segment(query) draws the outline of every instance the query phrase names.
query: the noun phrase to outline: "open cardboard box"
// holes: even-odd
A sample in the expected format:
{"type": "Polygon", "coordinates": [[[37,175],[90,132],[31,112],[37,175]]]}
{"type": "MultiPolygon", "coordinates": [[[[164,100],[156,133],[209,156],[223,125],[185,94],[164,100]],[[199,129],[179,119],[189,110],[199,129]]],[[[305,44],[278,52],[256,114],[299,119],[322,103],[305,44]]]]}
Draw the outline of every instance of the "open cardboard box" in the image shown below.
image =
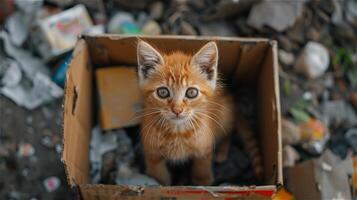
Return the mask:
{"type": "Polygon", "coordinates": [[[89,146],[91,130],[94,125],[94,120],[97,116],[95,100],[94,70],[99,67],[117,65],[136,65],[136,49],[137,37],[117,35],[103,35],[101,36],[82,36],[77,43],[67,72],[64,105],[64,132],[62,161],[64,163],[69,185],[78,188],[80,199],[227,199],[231,198],[246,199],[269,199],[276,189],[276,185],[282,184],[282,168],[280,114],[277,50],[277,42],[266,39],[257,39],[213,37],[168,36],[146,37],[140,37],[163,51],[170,51],[179,49],[186,52],[194,52],[209,41],[216,41],[219,49],[219,70],[229,78],[234,78],[235,84],[252,86],[257,94],[259,142],[263,158],[265,185],[240,187],[236,186],[213,187],[191,186],[175,186],[169,187],[155,186],[96,185],[90,184],[89,171],[90,166],[89,159],[89,146]]]}

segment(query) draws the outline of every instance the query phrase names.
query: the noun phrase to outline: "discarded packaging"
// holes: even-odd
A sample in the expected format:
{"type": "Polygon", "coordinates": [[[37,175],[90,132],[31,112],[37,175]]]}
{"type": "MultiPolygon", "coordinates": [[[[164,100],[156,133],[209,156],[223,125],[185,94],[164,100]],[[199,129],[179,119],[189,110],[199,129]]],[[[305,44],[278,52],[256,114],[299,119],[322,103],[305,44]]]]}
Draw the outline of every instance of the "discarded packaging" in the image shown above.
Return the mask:
{"type": "Polygon", "coordinates": [[[328,67],[329,67],[330,59],[328,51],[324,46],[319,43],[310,41],[311,42],[308,42],[303,51],[298,58],[294,67],[296,71],[302,73],[308,78],[313,79],[319,77],[324,74],[328,67]]]}
{"type": "Polygon", "coordinates": [[[50,16],[47,18],[38,21],[38,29],[33,35],[33,40],[36,44],[39,52],[44,59],[47,60],[55,56],[57,56],[73,48],[76,42],[78,35],[82,33],[86,30],[90,28],[93,24],[85,7],[79,4],[73,7],[58,14],[50,16]]]}
{"type": "Polygon", "coordinates": [[[57,68],[51,78],[55,83],[63,87],[64,87],[66,72],[69,62],[72,56],[72,53],[69,53],[64,59],[60,65],[57,68]]]}
{"type": "Polygon", "coordinates": [[[56,98],[59,98],[63,96],[63,90],[54,83],[46,76],[41,73],[37,73],[34,78],[32,87],[24,84],[20,84],[13,86],[0,88],[0,93],[6,96],[11,99],[17,104],[26,108],[30,110],[34,109],[44,103],[51,101],[56,98]]]}
{"type": "Polygon", "coordinates": [[[95,183],[99,183],[100,177],[100,170],[102,167],[102,157],[106,152],[111,151],[117,148],[117,135],[115,134],[102,134],[101,130],[100,130],[99,126],[95,126],[92,131],[92,135],[90,145],[89,157],[91,164],[91,170],[90,175],[91,173],[92,181],[95,183]]]}
{"type": "Polygon", "coordinates": [[[291,167],[295,165],[300,158],[300,156],[298,152],[294,149],[295,148],[289,145],[287,145],[283,147],[283,166],[286,167],[291,167]]]}
{"type": "Polygon", "coordinates": [[[353,172],[353,164],[351,156],[345,159],[347,160],[342,160],[330,151],[328,149],[320,158],[316,160],[315,169],[315,178],[321,190],[321,199],[352,199],[350,187],[349,182],[349,176],[351,176],[353,172]]]}
{"type": "Polygon", "coordinates": [[[48,70],[42,61],[34,57],[30,54],[20,48],[15,46],[8,40],[9,36],[5,31],[0,32],[0,37],[4,43],[6,53],[14,58],[16,60],[6,59],[2,59],[0,62],[0,72],[3,77],[1,81],[4,85],[0,89],[0,94],[4,95],[12,100],[17,104],[31,110],[43,104],[52,100],[63,96],[63,90],[50,80],[48,76],[48,70]]]}
{"type": "Polygon", "coordinates": [[[110,20],[107,26],[108,26],[108,32],[111,33],[133,34],[140,34],[140,28],[136,25],[135,21],[130,13],[120,12],[116,14],[110,19],[110,20]]]}
{"type": "Polygon", "coordinates": [[[349,178],[352,174],[353,170],[352,158],[348,157],[343,161],[329,150],[326,150],[319,159],[309,160],[298,164],[285,170],[287,176],[286,177],[287,182],[285,184],[289,190],[295,195],[296,199],[344,199],[351,199],[351,192],[349,182],[349,178]]]}
{"type": "Polygon", "coordinates": [[[28,143],[21,143],[18,150],[18,156],[23,157],[30,157],[34,155],[35,154],[35,150],[32,144],[28,143]]]}
{"type": "Polygon", "coordinates": [[[43,182],[43,184],[47,192],[51,192],[55,191],[61,186],[61,182],[59,178],[54,176],[46,178],[43,182]]]}
{"type": "Polygon", "coordinates": [[[308,121],[299,125],[300,129],[301,141],[302,139],[303,143],[302,146],[307,150],[311,152],[311,153],[318,154],[322,153],[328,140],[330,136],[328,130],[324,124],[320,121],[316,119],[310,118],[308,121]]]}

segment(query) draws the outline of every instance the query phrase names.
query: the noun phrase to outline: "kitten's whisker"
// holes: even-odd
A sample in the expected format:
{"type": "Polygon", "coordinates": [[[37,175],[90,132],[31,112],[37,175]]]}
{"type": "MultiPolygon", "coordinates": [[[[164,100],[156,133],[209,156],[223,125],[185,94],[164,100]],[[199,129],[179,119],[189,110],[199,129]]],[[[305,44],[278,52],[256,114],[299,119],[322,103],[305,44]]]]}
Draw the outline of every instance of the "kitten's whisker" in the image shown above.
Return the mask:
{"type": "Polygon", "coordinates": [[[225,133],[227,133],[223,126],[215,119],[209,115],[203,112],[197,111],[195,111],[199,114],[201,114],[211,119],[218,125],[219,125],[224,132],[225,133]]]}
{"type": "MultiPolygon", "coordinates": [[[[207,133],[213,138],[214,141],[215,136],[213,132],[214,131],[210,129],[205,123],[200,123],[207,129],[207,133]]],[[[215,143],[213,141],[212,147],[214,151],[215,148],[215,143]]],[[[197,119],[198,122],[197,123],[201,121],[199,120],[201,119],[197,118],[198,119],[194,118],[195,122],[197,119]]]]}
{"type": "Polygon", "coordinates": [[[212,104],[215,105],[216,105],[226,110],[231,111],[229,109],[222,105],[213,101],[209,100],[207,100],[207,102],[212,104]]]}
{"type": "Polygon", "coordinates": [[[159,111],[155,111],[157,112],[144,113],[140,113],[142,114],[138,115],[131,119],[132,121],[136,120],[140,118],[144,118],[143,117],[155,114],[159,114],[161,112],[159,111]]]}

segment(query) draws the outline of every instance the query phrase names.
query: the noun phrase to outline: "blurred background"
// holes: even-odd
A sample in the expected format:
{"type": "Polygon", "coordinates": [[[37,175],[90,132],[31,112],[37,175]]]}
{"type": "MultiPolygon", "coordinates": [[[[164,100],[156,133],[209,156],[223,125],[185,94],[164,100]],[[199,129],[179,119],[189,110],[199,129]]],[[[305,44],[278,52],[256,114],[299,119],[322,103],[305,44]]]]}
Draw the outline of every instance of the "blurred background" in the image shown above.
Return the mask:
{"type": "Polygon", "coordinates": [[[314,178],[324,197],[334,194],[340,199],[351,199],[354,193],[357,180],[353,173],[357,170],[357,159],[353,159],[357,151],[357,1],[353,0],[175,0],[168,1],[138,0],[0,0],[0,199],[73,199],[75,193],[68,188],[61,159],[62,141],[62,102],[66,68],[78,35],[110,33],[156,35],[164,34],[175,35],[198,35],[241,37],[262,37],[278,41],[279,72],[282,115],[284,166],[287,170],[285,179],[287,188],[293,190],[295,182],[290,180],[295,176],[294,168],[310,162],[317,166],[315,173],[320,175],[314,178]]]}

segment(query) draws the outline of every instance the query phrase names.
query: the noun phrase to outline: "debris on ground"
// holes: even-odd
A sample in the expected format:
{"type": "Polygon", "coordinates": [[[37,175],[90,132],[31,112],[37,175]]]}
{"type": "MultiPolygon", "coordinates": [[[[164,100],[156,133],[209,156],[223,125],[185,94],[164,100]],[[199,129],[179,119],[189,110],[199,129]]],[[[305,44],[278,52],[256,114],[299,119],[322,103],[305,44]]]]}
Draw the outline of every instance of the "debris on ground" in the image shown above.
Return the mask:
{"type": "Polygon", "coordinates": [[[296,20],[302,15],[303,9],[303,5],[304,1],[284,1],[277,3],[270,1],[264,0],[254,5],[251,11],[250,11],[247,23],[251,26],[257,29],[261,30],[265,25],[278,31],[283,31],[290,27],[294,25],[296,20]]]}
{"type": "Polygon", "coordinates": [[[46,178],[43,182],[43,184],[47,192],[52,192],[56,190],[60,187],[61,183],[60,179],[57,177],[54,176],[46,178]]]}
{"type": "MultiPolygon", "coordinates": [[[[173,34],[240,37],[259,37],[275,39],[278,43],[281,107],[282,115],[283,163],[288,175],[290,169],[299,168],[301,178],[311,178],[311,182],[319,185],[320,196],[310,196],[314,199],[322,198],[352,198],[352,192],[346,188],[353,182],[356,187],[356,172],[353,176],[354,181],[347,179],[351,172],[346,166],[352,156],[357,154],[356,128],[357,124],[357,25],[357,4],[355,0],[337,1],[330,0],[324,1],[279,1],[257,0],[236,1],[232,0],[178,1],[166,1],[110,0],[106,1],[42,0],[32,1],[6,0],[0,2],[0,117],[0,180],[9,180],[6,184],[0,181],[0,199],[51,199],[55,196],[66,200],[71,194],[66,188],[64,170],[58,167],[62,150],[61,139],[61,128],[62,122],[60,106],[64,91],[66,73],[75,43],[80,34],[92,34],[108,33],[156,35],[164,34],[169,35],[173,34]],[[311,165],[317,166],[316,173],[319,177],[304,177],[307,173],[306,168],[311,165]],[[17,185],[19,179],[27,184],[17,185]],[[39,171],[46,175],[39,176],[39,171]]],[[[91,179],[94,183],[124,184],[133,183],[156,185],[156,181],[145,175],[141,146],[132,136],[133,130],[121,129],[104,132],[97,126],[93,129],[90,147],[91,179]]],[[[249,160],[240,147],[233,146],[228,161],[214,166],[217,185],[235,183],[248,183],[254,174],[249,173],[249,160]]],[[[242,112],[248,114],[254,112],[249,106],[249,99],[247,105],[242,107],[242,112]]],[[[287,184],[288,191],[295,191],[296,185],[287,184]]],[[[176,183],[184,183],[189,180],[181,180],[179,176],[176,183]]],[[[242,93],[240,101],[247,96],[242,93]]]]}
{"type": "Polygon", "coordinates": [[[327,69],[329,65],[330,60],[328,52],[326,48],[322,45],[316,42],[308,42],[303,51],[297,59],[296,63],[294,67],[296,71],[304,74],[307,78],[312,78],[310,79],[316,78],[324,74],[327,69]]]}

